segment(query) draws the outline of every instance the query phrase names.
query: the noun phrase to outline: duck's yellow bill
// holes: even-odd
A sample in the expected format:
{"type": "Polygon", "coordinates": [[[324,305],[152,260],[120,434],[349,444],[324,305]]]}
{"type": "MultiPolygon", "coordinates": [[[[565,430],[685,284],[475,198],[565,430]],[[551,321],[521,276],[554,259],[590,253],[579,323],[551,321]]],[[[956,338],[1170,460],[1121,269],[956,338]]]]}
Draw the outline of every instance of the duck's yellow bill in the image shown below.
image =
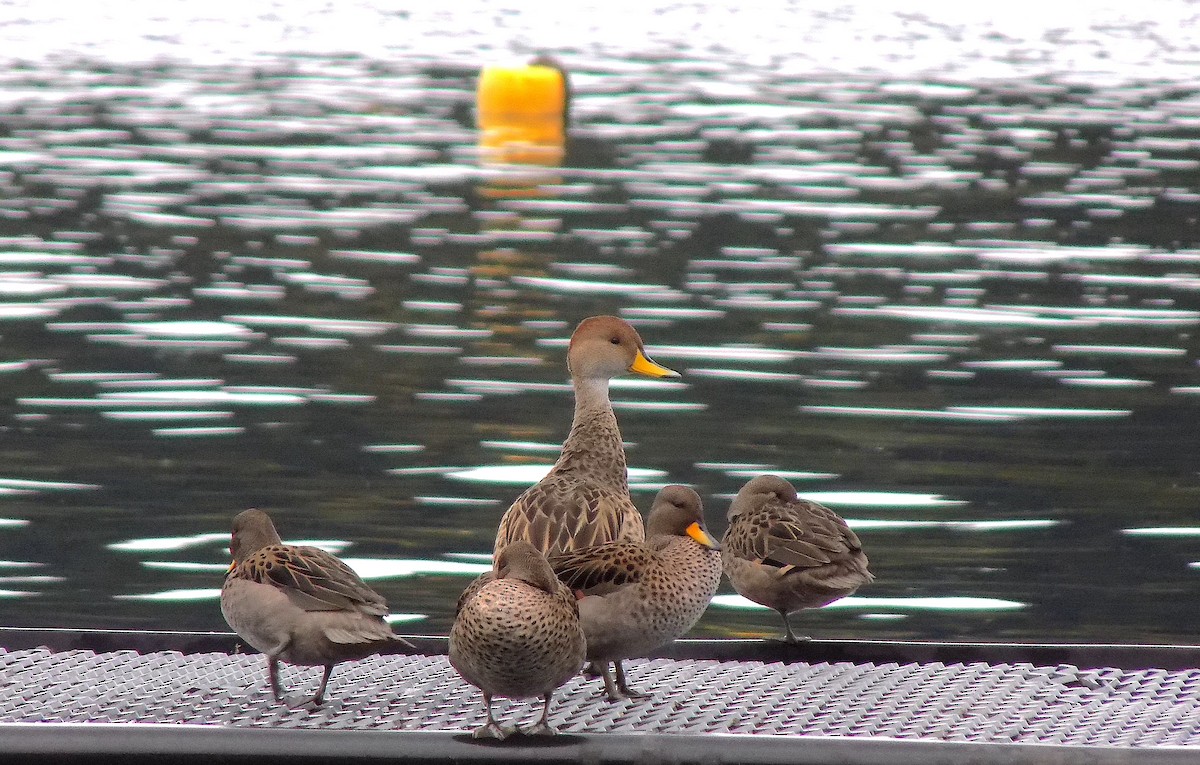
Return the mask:
{"type": "Polygon", "coordinates": [[[714,550],[720,550],[721,546],[699,523],[695,522],[686,528],[687,535],[699,543],[714,550]]]}
{"type": "Polygon", "coordinates": [[[656,378],[677,378],[681,376],[678,372],[659,365],[648,358],[638,349],[634,362],[629,366],[629,371],[651,377],[656,378]]]}

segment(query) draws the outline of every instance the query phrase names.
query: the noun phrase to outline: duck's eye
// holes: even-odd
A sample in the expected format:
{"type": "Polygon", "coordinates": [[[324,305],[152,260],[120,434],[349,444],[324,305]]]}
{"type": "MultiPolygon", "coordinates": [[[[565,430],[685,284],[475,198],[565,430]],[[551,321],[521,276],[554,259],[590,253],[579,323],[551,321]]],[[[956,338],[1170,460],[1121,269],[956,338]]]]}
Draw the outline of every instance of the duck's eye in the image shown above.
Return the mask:
{"type": "Polygon", "coordinates": [[[621,342],[620,338],[616,336],[614,336],[610,338],[610,343],[614,344],[615,345],[619,345],[621,342]]]}

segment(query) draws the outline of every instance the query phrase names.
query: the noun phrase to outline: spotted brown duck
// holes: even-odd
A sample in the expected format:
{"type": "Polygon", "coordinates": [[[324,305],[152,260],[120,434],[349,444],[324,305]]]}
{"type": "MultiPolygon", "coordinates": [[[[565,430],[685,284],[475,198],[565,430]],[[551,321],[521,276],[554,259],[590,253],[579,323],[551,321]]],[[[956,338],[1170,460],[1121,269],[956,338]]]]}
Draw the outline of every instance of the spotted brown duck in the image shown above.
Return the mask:
{"type": "Polygon", "coordinates": [[[722,540],[722,554],[724,569],[738,593],[750,600],[776,610],[784,620],[786,642],[793,643],[798,640],[790,625],[789,614],[802,609],[821,607],[853,593],[861,586],[873,580],[860,540],[841,517],[827,507],[798,497],[795,488],[783,478],[768,474],[757,476],[745,484],[734,499],[728,512],[729,526],[722,540]]]}

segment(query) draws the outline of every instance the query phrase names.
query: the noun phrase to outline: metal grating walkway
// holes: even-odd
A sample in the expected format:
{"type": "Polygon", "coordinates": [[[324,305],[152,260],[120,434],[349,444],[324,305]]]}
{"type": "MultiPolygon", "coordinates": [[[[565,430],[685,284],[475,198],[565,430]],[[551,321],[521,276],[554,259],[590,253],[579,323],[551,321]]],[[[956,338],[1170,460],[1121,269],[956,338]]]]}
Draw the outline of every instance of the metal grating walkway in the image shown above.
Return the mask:
{"type": "MultiPolygon", "coordinates": [[[[79,746],[102,745],[109,723],[157,723],[116,729],[181,733],[175,753],[188,751],[181,742],[196,725],[211,727],[198,751],[212,753],[213,725],[229,733],[230,754],[249,753],[268,741],[232,729],[282,729],[309,731],[388,731],[379,746],[392,758],[404,756],[408,732],[441,734],[420,738],[431,759],[452,756],[463,759],[531,761],[530,752],[578,760],[581,741],[600,748],[584,760],[639,760],[652,753],[659,761],[676,761],[670,750],[689,761],[888,762],[936,762],[938,752],[950,762],[1049,762],[1200,761],[1200,669],[1129,669],[1009,662],[780,661],[655,658],[627,663],[632,685],[651,694],[650,698],[613,704],[601,699],[598,681],[577,677],[557,692],[551,722],[567,735],[554,744],[519,738],[501,745],[472,743],[466,733],[484,720],[479,692],[462,682],[442,655],[391,655],[338,665],[323,708],[287,709],[272,702],[261,655],[202,652],[18,648],[0,650],[0,724],[0,753],[51,751],[72,739],[48,737],[48,730],[78,730],[44,723],[86,723],[79,746]],[[664,733],[677,745],[692,737],[709,742],[706,747],[665,750],[649,745],[664,733]],[[606,740],[624,751],[601,756],[606,740]],[[962,745],[976,753],[964,760],[962,745]]],[[[285,666],[282,679],[289,695],[297,698],[314,691],[320,670],[285,666]]],[[[300,750],[291,760],[316,754],[334,739],[283,737],[271,751],[300,750]]],[[[498,717],[526,724],[537,719],[537,703],[497,701],[498,717]]],[[[146,744],[125,740],[123,752],[135,753],[146,744]]],[[[340,744],[328,753],[348,757],[353,749],[340,744]]]]}

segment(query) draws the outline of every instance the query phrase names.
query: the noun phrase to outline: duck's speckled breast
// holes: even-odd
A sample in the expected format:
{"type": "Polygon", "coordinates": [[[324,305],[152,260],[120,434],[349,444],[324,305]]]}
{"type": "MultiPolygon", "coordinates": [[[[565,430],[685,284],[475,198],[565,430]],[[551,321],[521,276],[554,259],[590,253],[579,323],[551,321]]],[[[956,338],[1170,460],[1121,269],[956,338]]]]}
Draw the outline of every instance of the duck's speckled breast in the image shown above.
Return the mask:
{"type": "Polygon", "coordinates": [[[689,539],[675,538],[662,548],[654,566],[638,582],[607,595],[585,597],[580,603],[580,615],[588,641],[588,657],[595,660],[629,658],[643,655],[685,634],[700,619],[719,586],[722,574],[720,554],[689,539]]]}
{"type": "Polygon", "coordinates": [[[584,659],[584,636],[569,592],[564,588],[555,596],[517,580],[503,579],[490,582],[463,606],[451,630],[449,641],[450,662],[467,681],[491,694],[517,698],[541,695],[559,686],[579,671],[584,659]]]}

